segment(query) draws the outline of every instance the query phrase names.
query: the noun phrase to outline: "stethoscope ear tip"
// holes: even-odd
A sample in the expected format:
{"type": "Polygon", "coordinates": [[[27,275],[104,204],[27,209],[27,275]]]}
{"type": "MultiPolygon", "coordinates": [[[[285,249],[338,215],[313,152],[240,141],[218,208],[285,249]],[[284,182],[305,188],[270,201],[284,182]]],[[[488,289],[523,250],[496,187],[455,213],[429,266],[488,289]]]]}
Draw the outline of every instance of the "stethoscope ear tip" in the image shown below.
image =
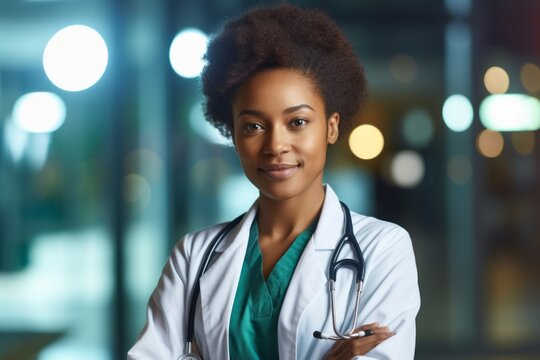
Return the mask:
{"type": "Polygon", "coordinates": [[[314,331],[313,334],[314,338],[321,339],[322,339],[322,333],[319,331],[314,331]]]}

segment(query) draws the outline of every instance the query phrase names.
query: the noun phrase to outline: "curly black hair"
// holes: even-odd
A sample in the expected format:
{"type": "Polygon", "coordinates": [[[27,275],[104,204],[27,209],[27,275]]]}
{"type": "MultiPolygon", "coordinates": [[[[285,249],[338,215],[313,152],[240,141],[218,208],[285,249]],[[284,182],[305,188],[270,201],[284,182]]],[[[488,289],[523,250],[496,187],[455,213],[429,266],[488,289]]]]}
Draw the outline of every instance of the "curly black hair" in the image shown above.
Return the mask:
{"type": "Polygon", "coordinates": [[[337,25],[323,12],[316,10],[306,10],[290,5],[283,5],[276,7],[250,10],[242,16],[226,23],[222,32],[211,39],[205,56],[206,64],[201,76],[203,93],[207,99],[204,105],[206,118],[227,138],[231,138],[233,126],[232,103],[237,90],[242,83],[255,73],[270,68],[283,68],[296,70],[313,80],[316,90],[323,99],[327,117],[336,112],[340,114],[339,130],[342,135],[346,134],[351,128],[364,100],[367,96],[366,82],[363,68],[359,63],[351,45],[337,25]]]}

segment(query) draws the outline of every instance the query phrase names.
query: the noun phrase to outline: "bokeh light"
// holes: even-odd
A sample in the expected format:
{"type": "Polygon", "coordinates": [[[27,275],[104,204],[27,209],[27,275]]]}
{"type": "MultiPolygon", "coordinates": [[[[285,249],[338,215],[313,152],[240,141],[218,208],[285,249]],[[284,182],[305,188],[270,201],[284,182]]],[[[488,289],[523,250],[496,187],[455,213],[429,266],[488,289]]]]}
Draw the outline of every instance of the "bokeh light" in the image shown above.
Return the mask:
{"type": "Polygon", "coordinates": [[[478,135],[476,144],[479,152],[482,155],[489,158],[494,158],[498,156],[502,153],[504,146],[504,139],[501,134],[501,133],[487,129],[485,129],[478,135]]]}
{"type": "Polygon", "coordinates": [[[125,169],[129,172],[139,172],[145,175],[146,179],[149,183],[158,182],[162,180],[164,173],[164,167],[162,158],[154,151],[146,148],[141,148],[134,150],[127,155],[125,161],[125,169]]]}
{"type": "Polygon", "coordinates": [[[6,151],[10,156],[13,163],[19,163],[22,159],[28,144],[30,135],[28,132],[24,131],[18,126],[14,124],[12,120],[4,121],[3,138],[3,142],[6,151]]]}
{"type": "Polygon", "coordinates": [[[178,33],[172,41],[169,52],[169,59],[172,67],[177,74],[185,78],[193,78],[199,76],[205,64],[203,57],[206,52],[208,40],[208,36],[200,30],[193,28],[188,28],[178,33]]]}
{"type": "Polygon", "coordinates": [[[31,134],[30,138],[26,148],[26,159],[29,166],[35,170],[41,170],[46,163],[48,158],[51,139],[50,133],[39,133],[35,134],[31,134]]]}
{"type": "Polygon", "coordinates": [[[485,98],[480,105],[479,112],[479,116],[482,123],[486,128],[496,131],[533,131],[540,128],[540,101],[534,97],[522,94],[500,94],[496,95],[491,95],[485,98]]]}
{"type": "Polygon", "coordinates": [[[417,61],[411,56],[407,54],[398,54],[391,60],[390,67],[390,71],[393,77],[397,82],[404,83],[410,83],[415,80],[417,76],[418,68],[417,61]]]}
{"type": "Polygon", "coordinates": [[[66,107],[64,101],[56,94],[48,92],[32,92],[21,96],[14,104],[12,115],[12,119],[19,128],[25,131],[35,133],[46,133],[55,131],[64,123],[66,116],[66,107]]]}
{"type": "Polygon", "coordinates": [[[229,176],[232,172],[230,166],[223,158],[217,157],[211,157],[209,158],[201,159],[195,163],[189,173],[190,187],[191,188],[203,194],[208,194],[210,189],[214,189],[220,186],[221,182],[229,176]]]}
{"type": "Polygon", "coordinates": [[[467,130],[471,125],[474,117],[474,113],[472,105],[468,98],[460,94],[455,94],[448,97],[444,103],[442,111],[443,119],[449,129],[456,132],[461,132],[467,130]]]}
{"type": "Polygon", "coordinates": [[[494,66],[489,68],[486,72],[484,76],[484,84],[488,92],[492,94],[497,94],[506,93],[509,87],[510,81],[508,73],[502,67],[494,66]]]}
{"type": "Polygon", "coordinates": [[[425,167],[423,159],[416,151],[406,150],[400,152],[393,157],[390,164],[390,171],[392,180],[396,185],[407,188],[411,188],[417,186],[421,181],[424,176],[425,171],[425,167]]]}
{"type": "Polygon", "coordinates": [[[139,208],[145,208],[150,202],[152,193],[150,185],[146,179],[142,176],[137,174],[129,174],[124,177],[124,188],[123,197],[126,202],[133,203],[137,203],[139,206],[139,208]]]}
{"type": "Polygon", "coordinates": [[[513,132],[511,136],[512,145],[519,154],[524,155],[530,155],[534,151],[535,145],[535,134],[532,132],[513,132]]]}
{"type": "Polygon", "coordinates": [[[189,116],[189,123],[194,132],[201,137],[211,143],[228,146],[233,146],[232,141],[226,138],[213,126],[207,121],[204,115],[202,108],[202,103],[198,102],[193,105],[190,111],[189,116]]]}
{"type": "Polygon", "coordinates": [[[454,183],[458,185],[462,185],[467,183],[471,180],[472,174],[472,166],[471,161],[468,157],[461,155],[455,155],[448,160],[446,169],[449,179],[454,183]]]}
{"type": "Polygon", "coordinates": [[[525,63],[522,67],[520,71],[520,79],[524,88],[528,91],[532,93],[536,93],[540,92],[540,68],[535,64],[529,63],[525,63]]]}
{"type": "Polygon", "coordinates": [[[382,151],[384,147],[384,138],[382,133],[376,126],[364,124],[359,126],[352,131],[349,137],[349,146],[353,154],[360,159],[368,160],[377,157],[382,151]]]}
{"type": "Polygon", "coordinates": [[[105,42],[99,33],[90,27],[82,25],[73,25],[65,28],[56,33],[49,41],[46,46],[43,55],[43,64],[46,75],[55,86],[67,91],[79,91],[84,90],[94,85],[102,76],[106,69],[108,61],[108,50],[105,42]]]}
{"type": "Polygon", "coordinates": [[[450,14],[454,16],[466,16],[470,13],[472,5],[471,4],[471,0],[445,0],[445,3],[446,7],[450,14]]]}
{"type": "Polygon", "coordinates": [[[434,133],[434,126],[433,121],[429,113],[425,110],[421,108],[413,108],[406,113],[403,120],[403,135],[407,144],[415,148],[422,148],[428,145],[432,141],[434,133]]]}

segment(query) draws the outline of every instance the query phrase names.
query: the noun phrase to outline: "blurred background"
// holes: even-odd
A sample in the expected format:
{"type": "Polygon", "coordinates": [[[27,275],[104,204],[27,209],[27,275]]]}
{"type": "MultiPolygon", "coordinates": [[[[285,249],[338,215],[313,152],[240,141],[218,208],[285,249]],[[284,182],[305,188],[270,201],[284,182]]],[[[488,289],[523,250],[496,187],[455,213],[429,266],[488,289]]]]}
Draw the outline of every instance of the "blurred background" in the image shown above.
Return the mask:
{"type": "MultiPolygon", "coordinates": [[[[157,1],[131,0],[1,0],[0,5],[0,359],[79,360],[122,359],[145,322],[145,306],[171,248],[184,233],[232,218],[246,210],[258,194],[244,178],[233,148],[202,120],[199,74],[207,37],[221,29],[225,20],[261,2],[245,0],[157,1]]],[[[358,128],[330,151],[326,179],[353,210],[401,224],[411,233],[417,260],[423,305],[417,319],[417,359],[468,359],[527,360],[540,358],[540,100],[540,0],[333,0],[302,0],[289,3],[323,9],[345,30],[366,70],[371,94],[358,128]]]]}

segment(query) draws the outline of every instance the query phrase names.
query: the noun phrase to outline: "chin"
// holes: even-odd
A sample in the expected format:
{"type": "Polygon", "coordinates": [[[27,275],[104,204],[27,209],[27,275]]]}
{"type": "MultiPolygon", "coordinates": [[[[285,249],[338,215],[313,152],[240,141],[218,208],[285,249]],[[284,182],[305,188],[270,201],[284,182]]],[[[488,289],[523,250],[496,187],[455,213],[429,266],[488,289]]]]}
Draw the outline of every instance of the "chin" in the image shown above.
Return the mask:
{"type": "Polygon", "coordinates": [[[284,201],[289,200],[295,197],[298,193],[298,192],[291,191],[290,189],[281,190],[271,190],[265,189],[263,190],[259,189],[259,191],[260,195],[275,201],[284,201]]]}
{"type": "Polygon", "coordinates": [[[299,196],[305,195],[313,190],[319,183],[322,188],[322,180],[319,180],[319,177],[313,177],[313,179],[297,178],[293,178],[281,181],[270,181],[263,176],[257,176],[248,177],[251,182],[259,191],[260,196],[276,201],[286,201],[299,196]]]}
{"type": "Polygon", "coordinates": [[[293,182],[282,182],[284,183],[268,184],[264,184],[264,186],[256,186],[259,190],[260,195],[272,200],[279,201],[286,201],[295,198],[304,194],[312,187],[304,184],[296,184],[293,182]]]}

